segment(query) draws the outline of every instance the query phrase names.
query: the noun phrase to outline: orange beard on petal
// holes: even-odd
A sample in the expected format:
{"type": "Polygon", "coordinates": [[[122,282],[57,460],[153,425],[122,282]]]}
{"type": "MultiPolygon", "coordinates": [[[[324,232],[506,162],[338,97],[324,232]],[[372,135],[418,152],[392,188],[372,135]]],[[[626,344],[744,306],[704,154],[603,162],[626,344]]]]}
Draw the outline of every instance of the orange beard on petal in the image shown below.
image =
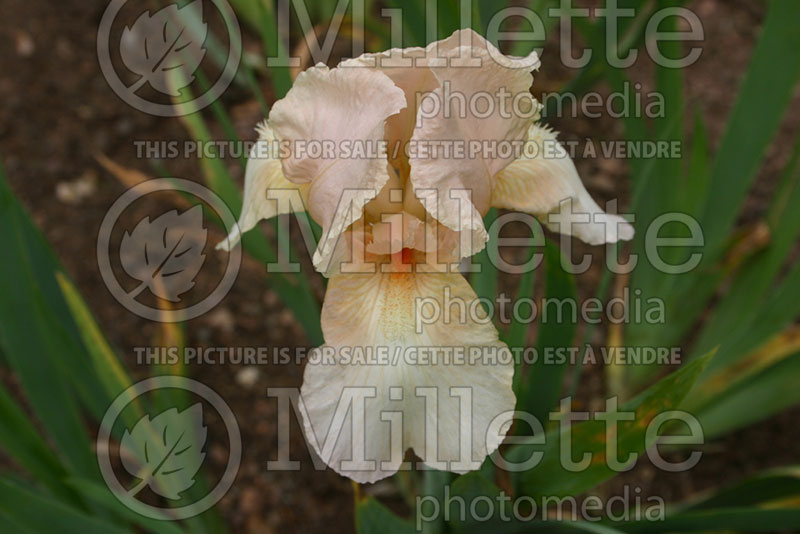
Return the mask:
{"type": "Polygon", "coordinates": [[[399,252],[395,253],[390,256],[390,265],[388,272],[400,276],[404,276],[414,271],[414,265],[418,262],[419,251],[404,246],[399,252]]]}

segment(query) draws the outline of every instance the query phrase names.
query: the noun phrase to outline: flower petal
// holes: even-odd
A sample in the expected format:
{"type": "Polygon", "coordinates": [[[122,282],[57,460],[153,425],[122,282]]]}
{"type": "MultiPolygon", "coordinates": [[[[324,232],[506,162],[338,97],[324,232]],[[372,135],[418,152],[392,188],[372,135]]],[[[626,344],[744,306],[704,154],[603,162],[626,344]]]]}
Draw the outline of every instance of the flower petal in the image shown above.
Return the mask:
{"type": "MultiPolygon", "coordinates": [[[[384,268],[384,272],[389,272],[390,268],[398,269],[390,272],[409,271],[414,270],[419,273],[456,271],[459,262],[458,251],[458,233],[454,232],[432,219],[424,221],[413,215],[406,212],[385,215],[380,222],[371,224],[371,242],[366,245],[366,252],[375,256],[390,256],[400,254],[406,248],[406,256],[398,261],[402,264],[384,268]]],[[[387,264],[390,260],[387,257],[383,262],[387,264]]],[[[395,263],[399,259],[394,257],[395,263]]]]}
{"type": "Polygon", "coordinates": [[[292,182],[310,184],[308,209],[312,217],[323,227],[324,235],[314,256],[314,264],[321,271],[327,271],[327,264],[341,233],[362,215],[364,204],[378,193],[388,179],[385,154],[368,153],[363,157],[356,153],[346,154],[347,147],[377,148],[384,137],[384,129],[387,118],[399,112],[406,105],[403,93],[385,74],[370,69],[346,68],[330,69],[322,64],[301,72],[286,97],[275,104],[270,114],[270,121],[276,136],[288,149],[288,154],[282,160],[284,174],[292,182]],[[352,190],[351,202],[340,202],[345,190],[352,190]],[[317,158],[310,149],[313,145],[324,148],[317,158]]]}
{"type": "Polygon", "coordinates": [[[403,91],[407,106],[397,114],[387,119],[386,134],[389,150],[389,162],[407,177],[408,159],[405,153],[405,145],[413,133],[419,99],[421,95],[438,87],[439,83],[427,65],[426,59],[427,49],[419,47],[389,49],[379,53],[366,53],[356,58],[344,61],[340,66],[344,68],[371,68],[379,70],[384,73],[403,91]]]}
{"type": "Polygon", "coordinates": [[[464,233],[461,255],[465,257],[477,253],[484,247],[488,237],[481,218],[491,206],[493,176],[514,160],[513,145],[523,140],[529,126],[538,116],[540,107],[529,93],[533,78],[529,72],[538,66],[538,58],[535,53],[527,58],[512,58],[504,56],[490,43],[471,30],[461,30],[438,45],[443,62],[432,64],[431,69],[440,84],[418,108],[409,161],[411,166],[410,178],[416,194],[434,217],[447,227],[464,233]],[[441,146],[452,146],[453,154],[444,157],[437,156],[434,150],[441,146]],[[456,150],[464,151],[456,156],[456,150]]]}
{"type": "Polygon", "coordinates": [[[309,185],[303,184],[298,185],[286,179],[282,172],[280,159],[272,154],[275,148],[273,132],[268,123],[265,121],[256,128],[260,137],[251,150],[246,167],[242,209],[237,226],[232,230],[225,240],[219,243],[216,248],[229,251],[240,241],[242,234],[253,228],[261,220],[287,213],[305,210],[306,197],[309,185]],[[296,192],[299,192],[304,205],[297,204],[296,192]],[[267,190],[273,190],[272,198],[267,198],[267,190]]]}
{"type": "Polygon", "coordinates": [[[537,216],[553,231],[571,230],[571,234],[591,245],[598,245],[633,239],[634,228],[621,217],[605,213],[591,197],[583,185],[573,162],[564,148],[557,140],[557,134],[544,126],[534,125],[529,130],[528,141],[536,148],[528,151],[533,157],[521,157],[496,175],[494,190],[491,195],[493,207],[526,212],[537,216]],[[551,222],[547,219],[550,214],[556,215],[551,222]],[[559,219],[560,225],[554,221],[559,219]]]}
{"type": "Polygon", "coordinates": [[[460,274],[378,274],[336,275],[330,279],[322,314],[322,325],[327,345],[320,350],[335,350],[330,360],[311,358],[306,366],[301,394],[305,408],[304,427],[307,438],[325,463],[338,472],[360,482],[372,482],[391,475],[401,467],[404,452],[410,447],[428,466],[460,472],[477,469],[484,458],[499,446],[507,429],[489,424],[499,415],[514,409],[515,399],[512,389],[513,360],[470,286],[460,274]],[[354,387],[368,388],[368,397],[358,401],[358,410],[338,405],[354,387]],[[461,302],[476,313],[453,313],[451,324],[444,320],[447,300],[461,302]],[[359,350],[386,350],[384,358],[379,357],[370,363],[354,359],[359,350]],[[463,361],[445,361],[440,352],[454,347],[466,354],[463,361]],[[437,318],[430,314],[419,315],[421,302],[426,302],[432,312],[435,303],[442,314],[437,318]],[[438,348],[441,357],[436,361],[430,352],[425,362],[423,349],[438,348]],[[389,420],[402,414],[402,427],[392,426],[389,420]],[[430,315],[430,321],[415,321],[430,315]]]}

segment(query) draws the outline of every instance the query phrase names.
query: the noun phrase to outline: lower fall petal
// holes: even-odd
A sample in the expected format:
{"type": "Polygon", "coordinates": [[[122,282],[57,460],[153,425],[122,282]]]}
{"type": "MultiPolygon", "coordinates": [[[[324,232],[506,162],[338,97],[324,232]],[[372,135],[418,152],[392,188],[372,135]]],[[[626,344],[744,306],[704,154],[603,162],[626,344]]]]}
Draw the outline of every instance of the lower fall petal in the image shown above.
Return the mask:
{"type": "Polygon", "coordinates": [[[427,466],[461,473],[478,468],[487,455],[497,449],[508,429],[494,419],[514,409],[515,399],[512,389],[513,359],[466,280],[459,273],[377,274],[340,274],[330,278],[322,314],[322,326],[326,341],[319,357],[311,358],[306,366],[301,394],[304,407],[304,429],[309,442],[324,462],[336,471],[359,482],[375,482],[401,469],[404,452],[411,447],[427,466]],[[463,359],[456,357],[456,350],[464,354],[463,359]],[[461,313],[461,302],[468,312],[461,313]],[[444,354],[452,349],[449,359],[444,354]]]}

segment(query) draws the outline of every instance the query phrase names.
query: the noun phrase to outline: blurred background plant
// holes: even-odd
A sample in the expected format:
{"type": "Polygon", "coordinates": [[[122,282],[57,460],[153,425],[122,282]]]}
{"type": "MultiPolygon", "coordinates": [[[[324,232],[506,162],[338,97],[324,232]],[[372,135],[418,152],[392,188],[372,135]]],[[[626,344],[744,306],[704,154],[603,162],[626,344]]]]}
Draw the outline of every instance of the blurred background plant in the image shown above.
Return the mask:
{"type": "MultiPolygon", "coordinates": [[[[630,247],[612,247],[607,254],[632,252],[644,257],[648,225],[666,212],[685,213],[699,220],[706,239],[702,247],[688,245],[670,250],[669,262],[677,265],[702,249],[701,264],[688,274],[665,274],[643,260],[629,277],[603,272],[592,292],[603,301],[628,291],[665,300],[665,324],[610,325],[602,331],[590,325],[547,322],[537,325],[535,342],[528,324],[499,325],[509,346],[547,348],[586,346],[683,347],[686,363],[671,374],[658,365],[605,365],[606,396],[618,395],[639,420],[619,425],[620,456],[649,447],[642,422],[648,413],[679,408],[698,416],[708,441],[755,423],[800,402],[800,329],[800,267],[797,256],[800,210],[800,140],[763,212],[742,223],[737,218],[794,95],[800,68],[800,3],[793,0],[771,0],[753,53],[717,148],[713,150],[702,110],[686,98],[684,71],[655,66],[654,87],[665,99],[664,119],[623,118],[624,138],[630,141],[676,140],[684,147],[683,159],[628,158],[630,200],[624,212],[636,214],[637,237],[630,247]]],[[[13,374],[20,388],[0,387],[0,445],[15,466],[0,477],[0,524],[5,532],[39,532],[57,525],[68,532],[222,532],[227,527],[216,510],[182,522],[147,520],[120,504],[101,480],[93,449],[95,427],[112,400],[134,382],[125,363],[7,183],[0,174],[0,238],[7,260],[0,263],[0,360],[13,374]]],[[[500,521],[498,511],[486,521],[425,521],[425,532],[620,532],[797,531],[800,527],[800,467],[788,465],[669,503],[666,522],[604,520],[599,523],[544,520],[522,523],[500,521]]],[[[313,62],[299,35],[310,25],[318,35],[340,23],[338,47],[360,42],[368,52],[390,48],[390,31],[378,11],[383,7],[402,8],[404,47],[428,43],[425,4],[421,1],[366,1],[363,14],[327,1],[306,0],[309,19],[278,28],[275,4],[268,0],[231,0],[248,40],[260,40],[260,49],[247,48],[231,92],[246,92],[266,117],[271,103],[285,95],[300,69],[268,66],[264,58],[289,53],[313,62]],[[351,30],[363,16],[364,33],[351,30]]],[[[428,470],[398,474],[392,482],[403,500],[389,509],[370,488],[355,488],[354,523],[360,533],[413,532],[414,503],[422,496],[441,496],[448,483],[450,496],[495,498],[501,490],[512,496],[576,496],[588,494],[617,474],[601,464],[579,473],[567,472],[558,462],[560,433],[550,425],[543,460],[533,469],[510,476],[488,461],[480,471],[458,477],[428,470]]],[[[516,297],[577,298],[579,283],[561,268],[562,250],[548,237],[543,268],[517,276],[499,275],[483,252],[476,260],[484,268],[469,279],[479,296],[494,299],[500,288],[516,287],[516,297]]],[[[585,366],[520,364],[514,377],[519,407],[545,422],[562,397],[578,394],[585,366]]],[[[302,327],[310,347],[323,343],[319,320],[322,279],[304,262],[300,274],[269,274],[267,284],[302,327]]],[[[591,62],[551,89],[579,95],[600,85],[621,92],[630,74],[605,63],[605,19],[579,19],[576,32],[594,54],[591,62]]],[[[205,110],[179,118],[193,140],[241,140],[224,96],[205,110]]],[[[239,215],[244,157],[230,164],[214,156],[201,158],[202,181],[239,215]]],[[[635,8],[637,16],[620,20],[621,53],[643,47],[645,21],[659,8],[685,4],[676,0],[619,0],[620,8],[635,8]]],[[[249,231],[242,244],[247,254],[262,265],[276,261],[278,246],[294,246],[296,239],[283,239],[289,227],[270,220],[267,232],[249,231]]],[[[127,169],[99,154],[98,161],[127,187],[150,177],[171,175],[168,161],[153,160],[149,171],[127,169]]],[[[605,428],[595,420],[573,425],[575,453],[605,451],[605,428]]],[[[456,0],[436,2],[436,37],[443,38],[461,26],[456,0]]],[[[484,35],[490,15],[513,3],[477,0],[471,3],[471,26],[484,35]]],[[[167,322],[158,329],[154,345],[184,346],[185,326],[167,322]]],[[[555,0],[526,1],[553,30],[557,21],[546,13],[555,0]]],[[[205,42],[213,61],[225,61],[224,44],[212,35],[205,42]]],[[[514,444],[504,448],[504,458],[525,458],[536,446],[514,444]]],[[[499,43],[506,52],[521,55],[546,43],[499,43]]],[[[182,90],[175,103],[186,101],[209,84],[202,74],[197,85],[182,90]]],[[[208,488],[202,479],[181,499],[191,503],[208,488]]],[[[155,406],[185,406],[185,398],[153,398],[155,406]]],[[[155,366],[150,374],[187,374],[187,368],[155,366]]],[[[666,225],[658,237],[684,238],[682,228],[666,225]]],[[[319,237],[319,228],[303,213],[294,219],[319,237]]],[[[662,44],[665,55],[683,55],[679,41],[662,44]]],[[[170,73],[173,87],[185,87],[178,68],[170,73]]],[[[665,20],[662,30],[676,29],[675,19],[665,20]]],[[[189,19],[186,26],[200,32],[199,20],[189,19]]],[[[498,214],[487,215],[487,226],[498,214]]]]}

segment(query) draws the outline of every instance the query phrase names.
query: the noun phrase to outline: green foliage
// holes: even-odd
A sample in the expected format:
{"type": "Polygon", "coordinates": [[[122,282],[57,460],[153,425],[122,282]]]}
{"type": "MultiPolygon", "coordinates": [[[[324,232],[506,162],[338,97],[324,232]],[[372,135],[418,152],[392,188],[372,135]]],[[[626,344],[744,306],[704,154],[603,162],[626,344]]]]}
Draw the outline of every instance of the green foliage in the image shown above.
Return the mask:
{"type": "Polygon", "coordinates": [[[4,296],[0,301],[0,338],[7,361],[18,377],[32,407],[37,413],[50,438],[54,441],[62,461],[69,467],[88,473],[96,473],[87,436],[83,432],[75,434],[74,429],[83,427],[77,398],[69,390],[75,386],[92,405],[98,397],[92,393],[98,388],[98,378],[90,366],[83,365],[85,357],[56,282],[53,257],[12,194],[4,178],[0,176],[0,220],[4,229],[0,238],[0,245],[15,261],[0,261],[0,292],[4,296]],[[91,370],[84,374],[78,370],[85,367],[91,370]]]}
{"type": "Polygon", "coordinates": [[[125,534],[127,530],[99,517],[94,517],[47,496],[33,491],[9,480],[0,480],[0,510],[7,519],[23,532],[43,532],[51,530],[55,524],[64,532],[77,532],[103,534],[125,534]]]}
{"type": "MultiPolygon", "coordinates": [[[[547,433],[544,445],[540,446],[528,445],[520,446],[511,453],[516,460],[528,458],[535,453],[543,454],[542,459],[536,466],[522,473],[515,473],[513,477],[516,487],[524,494],[534,496],[559,496],[578,495],[596,486],[616,474],[609,466],[607,461],[607,421],[595,419],[575,424],[565,429],[555,429],[547,433]],[[588,452],[593,458],[591,464],[577,472],[569,472],[561,463],[561,443],[566,432],[571,434],[573,457],[581,458],[588,452]]],[[[640,454],[654,442],[645,440],[648,426],[656,415],[679,408],[682,402],[711,358],[710,354],[693,362],[660,381],[638,397],[621,406],[620,411],[636,413],[634,420],[619,421],[617,430],[618,458],[625,459],[631,454],[640,454]]]]}
{"type": "MultiPolygon", "coordinates": [[[[800,15],[800,7],[796,2],[777,0],[770,3],[767,18],[719,148],[710,161],[706,129],[702,118],[697,115],[686,169],[679,160],[631,160],[634,182],[637,237],[633,248],[641,260],[632,276],[631,287],[642,291],[643,298],[663,297],[667,314],[666,325],[630,324],[625,331],[625,343],[634,346],[675,346],[699,323],[701,330],[688,354],[693,358],[719,345],[719,353],[701,381],[705,383],[687,401],[712,437],[753,422],[800,401],[800,393],[792,387],[793,351],[775,340],[800,315],[795,284],[798,265],[790,263],[792,249],[800,233],[800,219],[795,211],[786,207],[799,201],[797,153],[785,170],[782,182],[760,224],[728,237],[743,200],[786,109],[800,73],[800,40],[790,21],[800,15]],[[648,222],[667,212],[685,213],[697,217],[704,235],[704,247],[689,246],[674,249],[663,258],[671,264],[681,264],[696,252],[703,251],[702,261],[695,270],[681,275],[661,273],[645,260],[643,244],[648,222]],[[709,302],[717,294],[718,302],[708,311],[709,302]]],[[[658,69],[657,89],[664,95],[669,118],[683,115],[682,80],[678,71],[658,69]]],[[[658,370],[655,366],[627,366],[619,383],[625,386],[616,392],[625,395],[644,386],[658,370]]],[[[683,129],[671,119],[654,124],[660,139],[683,139],[683,129]]],[[[641,119],[628,119],[625,123],[628,140],[645,139],[651,126],[641,119]]],[[[607,77],[618,84],[623,74],[608,69],[607,77]]],[[[663,228],[662,237],[676,236],[669,227],[663,228]]]]}
{"type": "Polygon", "coordinates": [[[719,510],[690,512],[672,517],[660,522],[642,522],[631,524],[625,528],[625,532],[638,533],[689,532],[699,532],[718,531],[751,533],[762,532],[771,533],[781,531],[794,531],[800,522],[800,510],[792,508],[766,509],[754,508],[728,508],[719,510]]]}
{"type": "MultiPolygon", "coordinates": [[[[14,532],[40,532],[58,524],[64,531],[87,532],[129,532],[132,524],[146,527],[149,532],[183,532],[178,524],[148,521],[124,507],[111,493],[101,478],[90,442],[90,432],[85,415],[96,423],[117,395],[132,385],[131,379],[109,344],[77,290],[62,270],[46,243],[10,190],[0,169],[0,220],[4,229],[0,244],[16,261],[0,262],[0,346],[9,366],[19,380],[25,400],[32,410],[35,418],[28,416],[10,393],[0,386],[0,446],[33,481],[30,485],[5,475],[0,478],[0,524],[7,523],[14,532]]],[[[220,532],[221,523],[213,511],[185,522],[192,532],[220,532]]],[[[144,407],[132,403],[132,415],[144,407]]],[[[202,491],[200,483],[193,490],[202,491]]]]}
{"type": "Polygon", "coordinates": [[[410,521],[407,521],[399,518],[371,496],[358,501],[355,506],[356,526],[356,532],[359,534],[371,534],[375,533],[388,534],[410,534],[416,531],[410,521]]]}
{"type": "MultiPolygon", "coordinates": [[[[517,409],[530,413],[540,421],[546,421],[548,413],[556,406],[561,395],[563,379],[569,363],[566,357],[562,363],[549,362],[546,355],[557,349],[571,347],[574,341],[576,325],[567,310],[566,316],[553,318],[540,324],[536,347],[538,356],[536,361],[528,370],[527,377],[518,369],[514,379],[518,374],[517,409]]],[[[551,302],[577,302],[577,291],[574,277],[562,268],[562,253],[552,241],[548,241],[544,247],[545,269],[545,298],[551,302]]],[[[524,339],[515,339],[515,346],[524,346],[524,339]]]]}
{"type": "MultiPolygon", "coordinates": [[[[471,274],[470,281],[472,286],[479,298],[493,300],[497,294],[498,272],[496,267],[489,255],[489,249],[488,246],[475,256],[471,264],[475,266],[476,271],[471,274]]],[[[497,217],[497,210],[491,209],[484,219],[484,224],[487,229],[491,228],[497,217]]],[[[497,239],[496,234],[489,237],[497,239]]]]}

